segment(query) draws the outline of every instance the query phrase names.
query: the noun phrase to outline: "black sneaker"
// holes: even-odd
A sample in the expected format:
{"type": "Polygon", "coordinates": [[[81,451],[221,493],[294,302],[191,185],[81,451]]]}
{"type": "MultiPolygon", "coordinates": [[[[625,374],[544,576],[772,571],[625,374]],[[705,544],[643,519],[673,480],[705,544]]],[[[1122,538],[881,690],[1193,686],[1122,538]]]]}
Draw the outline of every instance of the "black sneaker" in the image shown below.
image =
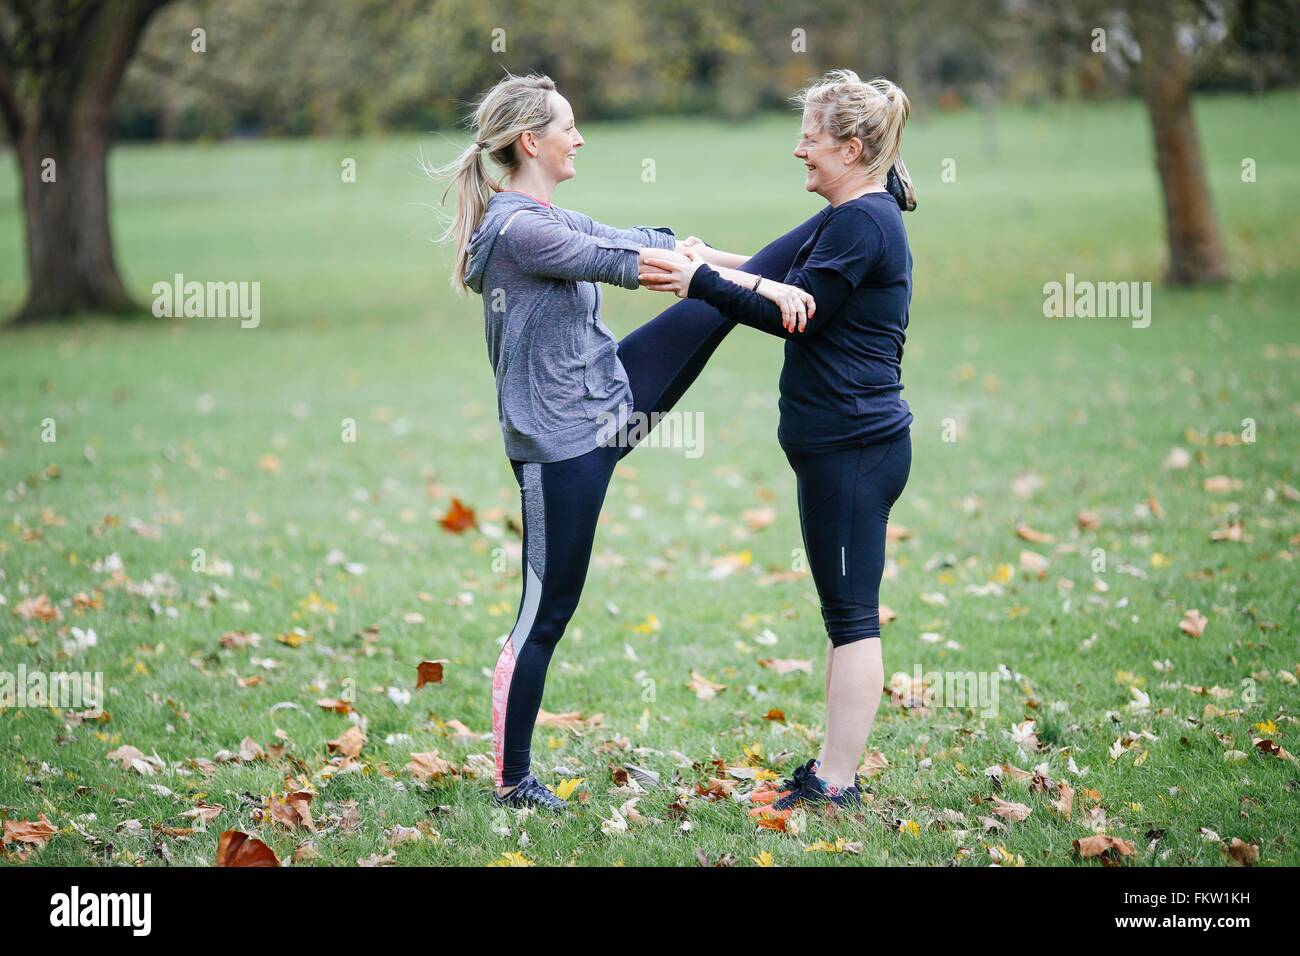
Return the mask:
{"type": "Polygon", "coordinates": [[[557,796],[531,774],[528,774],[514,789],[504,796],[500,796],[493,791],[493,802],[498,806],[517,808],[531,807],[557,811],[568,810],[568,803],[557,796]]]}
{"type": "Polygon", "coordinates": [[[799,785],[771,805],[771,809],[775,811],[791,810],[803,803],[830,806],[840,809],[860,807],[862,803],[860,789],[854,784],[840,790],[824,783],[813,773],[809,773],[800,780],[799,785]]]}
{"type": "Polygon", "coordinates": [[[791,776],[780,782],[777,786],[778,798],[784,796],[789,792],[799,788],[804,779],[814,774],[817,762],[816,758],[811,758],[804,764],[795,768],[791,776]]]}
{"type": "Polygon", "coordinates": [[[813,758],[795,768],[791,776],[784,779],[771,786],[763,785],[761,789],[757,788],[751,795],[750,802],[756,806],[767,807],[799,787],[805,777],[815,772],[817,760],[813,758]]]}

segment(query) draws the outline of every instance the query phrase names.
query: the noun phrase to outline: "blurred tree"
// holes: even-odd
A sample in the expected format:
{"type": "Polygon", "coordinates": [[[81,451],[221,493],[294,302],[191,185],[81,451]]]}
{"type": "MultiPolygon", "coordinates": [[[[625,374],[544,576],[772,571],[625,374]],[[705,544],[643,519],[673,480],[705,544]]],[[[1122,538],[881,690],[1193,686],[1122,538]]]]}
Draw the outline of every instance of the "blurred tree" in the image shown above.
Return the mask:
{"type": "Polygon", "coordinates": [[[1077,48],[1101,57],[1117,72],[1133,80],[1145,103],[1154,142],[1156,167],[1163,197],[1168,254],[1165,278],[1171,284],[1187,286],[1228,281],[1230,273],[1209,188],[1191,107],[1198,65],[1227,42],[1229,19],[1240,0],[1074,0],[1072,9],[1077,48]]]}
{"type": "Polygon", "coordinates": [[[120,81],[149,19],[167,0],[0,0],[0,111],[15,151],[23,193],[28,279],[27,299],[15,318],[22,322],[43,321],[81,311],[123,312],[135,309],[118,275],[109,221],[107,170],[110,107],[120,81]]]}
{"type": "Polygon", "coordinates": [[[1207,181],[1191,103],[1195,41],[1200,30],[1208,26],[1210,36],[1217,34],[1214,21],[1197,23],[1198,17],[1216,17],[1206,4],[1191,3],[1186,0],[1129,0],[1129,11],[1140,52],[1140,70],[1143,94],[1153,133],[1157,167],[1163,192],[1169,256],[1166,278],[1171,284],[1182,285],[1228,281],[1230,274],[1207,181]]]}

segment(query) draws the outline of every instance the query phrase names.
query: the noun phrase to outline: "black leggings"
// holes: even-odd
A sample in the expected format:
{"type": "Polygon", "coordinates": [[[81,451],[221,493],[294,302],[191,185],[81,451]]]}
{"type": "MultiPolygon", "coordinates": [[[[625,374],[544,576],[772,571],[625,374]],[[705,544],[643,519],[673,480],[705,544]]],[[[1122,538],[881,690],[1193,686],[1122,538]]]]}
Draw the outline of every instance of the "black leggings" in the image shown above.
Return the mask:
{"type": "Polygon", "coordinates": [[[800,453],[787,450],[786,455],[797,477],[799,511],[806,556],[819,597],[823,619],[829,639],[836,647],[867,638],[880,637],[878,597],[885,559],[886,527],[891,508],[904,489],[910,472],[911,449],[910,432],[893,441],[826,452],[800,453]]]}
{"type": "MultiPolygon", "coordinates": [[[[622,440],[602,445],[585,454],[568,460],[546,463],[511,461],[521,492],[523,523],[523,588],[517,620],[497,659],[492,686],[493,742],[498,786],[515,786],[529,773],[531,740],[551,656],[578,604],[585,581],[600,510],[616,464],[644,434],[633,433],[631,442],[622,440]]],[[[672,408],[698,376],[716,348],[737,323],[701,301],[683,300],[627,335],[619,344],[619,357],[630,382],[637,422],[672,408]]],[[[760,250],[742,267],[748,272],[783,281],[800,249],[822,217],[819,213],[760,250]]]]}

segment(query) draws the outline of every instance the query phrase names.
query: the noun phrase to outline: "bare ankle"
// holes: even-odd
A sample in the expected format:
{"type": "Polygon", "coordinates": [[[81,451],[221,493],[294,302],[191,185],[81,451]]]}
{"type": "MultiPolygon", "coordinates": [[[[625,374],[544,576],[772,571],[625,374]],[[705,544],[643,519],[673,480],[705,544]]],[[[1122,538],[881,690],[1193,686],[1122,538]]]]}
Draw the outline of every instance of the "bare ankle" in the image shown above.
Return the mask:
{"type": "Polygon", "coordinates": [[[840,790],[844,790],[853,785],[854,780],[840,780],[829,777],[819,769],[814,775],[822,782],[835,787],[840,790]]]}

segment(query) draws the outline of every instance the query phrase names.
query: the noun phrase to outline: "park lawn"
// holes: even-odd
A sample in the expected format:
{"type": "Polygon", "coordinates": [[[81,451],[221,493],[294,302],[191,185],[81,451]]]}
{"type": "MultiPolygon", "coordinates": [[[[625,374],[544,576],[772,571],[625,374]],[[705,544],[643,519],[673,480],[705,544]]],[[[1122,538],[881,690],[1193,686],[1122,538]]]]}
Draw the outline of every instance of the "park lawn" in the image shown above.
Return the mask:
{"type": "MultiPolygon", "coordinates": [[[[1145,117],[1136,103],[915,117],[904,149],[921,201],[907,221],[917,266],[903,393],[914,411],[912,479],[892,518],[907,535],[893,545],[881,599],[898,614],[883,632],[886,674],[1002,674],[996,708],[882,705],[868,748],[884,757],[865,813],[840,820],[808,814],[793,833],[756,832],[741,804],[698,795],[724,767],[783,774],[815,752],[822,716],[823,630],[811,583],[799,567],[793,478],[775,441],[778,343],[739,329],[679,407],[704,416],[703,454],[646,447],[627,459],[609,492],[583,602],[552,664],[544,707],[581,720],[536,730],[533,766],[547,784],[577,779],[574,813],[558,821],[492,809],[479,768],[490,749],[489,672],[519,600],[518,493],[502,451],[477,301],[453,297],[417,152],[449,157],[449,136],[117,148],[112,161],[119,262],[141,301],[170,278],[261,282],[261,324],[241,330],[237,318],[87,322],[0,335],[0,479],[8,519],[0,533],[0,670],[103,672],[108,716],[102,723],[38,706],[0,710],[0,812],[7,821],[46,817],[59,831],[29,857],[30,864],[211,864],[221,830],[242,829],[302,863],[346,865],[391,852],[395,864],[694,864],[698,857],[752,864],[1084,865],[1072,843],[1098,831],[1133,842],[1131,863],[1225,865],[1234,839],[1258,848],[1262,865],[1300,864],[1297,764],[1254,743],[1300,750],[1295,564],[1300,272],[1300,146],[1295,95],[1204,100],[1197,106],[1207,163],[1237,282],[1219,290],[1154,290],[1151,323],[1042,316],[1044,282],[1158,280],[1163,254],[1160,204],[1145,117]],[[611,770],[630,763],[661,774],[623,829],[611,770]],[[256,817],[281,795],[311,789],[316,834],[256,817]],[[459,772],[425,786],[407,767],[412,753],[436,751],[459,772]],[[328,748],[359,718],[366,744],[351,766],[332,765],[328,748]],[[169,836],[199,799],[225,808],[203,832],[169,836]],[[165,770],[146,776],[106,757],[124,745],[161,758],[165,770]],[[477,512],[478,528],[456,535],[439,525],[455,496],[477,512]],[[199,768],[251,737],[267,757],[199,768]],[[61,611],[57,623],[19,615],[24,602],[43,594],[61,611]],[[446,659],[444,682],[415,690],[417,662],[446,659]],[[1044,771],[1037,787],[986,770],[1004,765],[1044,771]],[[1023,821],[995,817],[995,797],[1031,809],[1023,821]],[[223,648],[226,632],[260,633],[260,647],[223,648]],[[96,645],[68,652],[72,627],[95,629],[96,645]],[[1200,638],[1178,628],[1190,608],[1209,619],[1200,638]],[[1062,780],[1074,789],[1069,819],[1052,811],[1062,780]],[[726,688],[703,700],[691,688],[693,672],[726,688]],[[351,718],[318,706],[329,698],[351,698],[351,718]],[[810,673],[762,666],[766,659],[808,662],[810,673]],[[1042,575],[1023,565],[1026,550],[1047,560],[1042,575]],[[357,160],[357,183],[340,181],[345,158],[357,160]],[[1239,521],[1242,541],[1210,539],[1239,521]],[[1257,182],[1241,181],[1245,157],[1256,160],[1257,182]],[[1166,467],[1175,447],[1188,452],[1187,467],[1166,467]]],[[[614,224],[662,223],[736,251],[750,250],[817,209],[789,152],[798,129],[792,114],[743,124],[679,121],[585,127],[578,176],[556,199],[614,224]]],[[[12,162],[0,169],[0,311],[15,309],[22,296],[20,210],[12,162]]],[[[671,303],[666,297],[606,289],[605,320],[621,334],[671,303]]]]}

